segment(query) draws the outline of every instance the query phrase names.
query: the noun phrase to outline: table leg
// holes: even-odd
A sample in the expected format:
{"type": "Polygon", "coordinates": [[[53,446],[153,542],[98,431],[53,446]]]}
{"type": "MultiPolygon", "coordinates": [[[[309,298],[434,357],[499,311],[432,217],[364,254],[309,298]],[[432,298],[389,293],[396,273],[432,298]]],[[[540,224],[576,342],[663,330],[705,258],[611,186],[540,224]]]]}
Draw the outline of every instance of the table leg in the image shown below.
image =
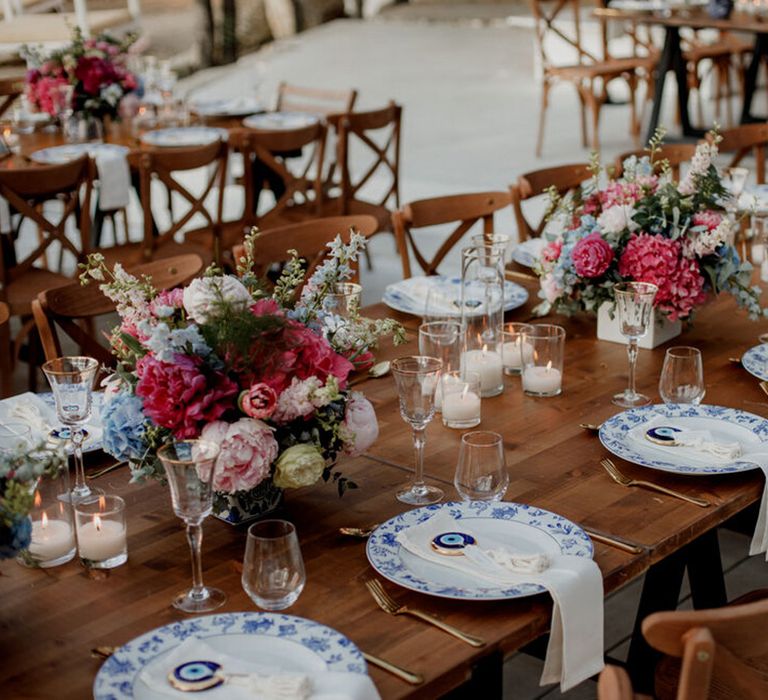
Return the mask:
{"type": "Polygon", "coordinates": [[[717,529],[713,529],[692,542],[687,549],[687,569],[694,608],[699,609],[723,607],[727,602],[727,598],[721,560],[717,529]]]}
{"type": "Polygon", "coordinates": [[[768,55],[768,34],[760,33],[756,35],[754,48],[752,57],[745,76],[744,91],[744,99],[740,121],[741,124],[764,121],[764,118],[754,117],[751,114],[751,108],[755,90],[758,71],[764,56],[768,55]]]}

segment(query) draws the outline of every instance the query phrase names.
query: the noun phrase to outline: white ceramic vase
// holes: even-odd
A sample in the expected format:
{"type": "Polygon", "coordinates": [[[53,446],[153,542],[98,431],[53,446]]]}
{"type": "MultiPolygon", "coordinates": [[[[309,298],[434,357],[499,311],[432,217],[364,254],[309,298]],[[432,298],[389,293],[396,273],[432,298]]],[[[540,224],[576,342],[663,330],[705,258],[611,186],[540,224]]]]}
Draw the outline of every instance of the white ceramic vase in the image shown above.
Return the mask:
{"type": "MultiPolygon", "coordinates": [[[[652,318],[652,323],[645,335],[638,339],[638,347],[646,349],[652,349],[681,334],[682,330],[682,321],[671,322],[660,311],[654,310],[652,318]]],[[[610,318],[613,305],[611,302],[605,302],[598,308],[597,319],[597,339],[624,344],[628,344],[628,339],[622,335],[619,323],[618,314],[614,314],[614,318],[610,318]]]]}

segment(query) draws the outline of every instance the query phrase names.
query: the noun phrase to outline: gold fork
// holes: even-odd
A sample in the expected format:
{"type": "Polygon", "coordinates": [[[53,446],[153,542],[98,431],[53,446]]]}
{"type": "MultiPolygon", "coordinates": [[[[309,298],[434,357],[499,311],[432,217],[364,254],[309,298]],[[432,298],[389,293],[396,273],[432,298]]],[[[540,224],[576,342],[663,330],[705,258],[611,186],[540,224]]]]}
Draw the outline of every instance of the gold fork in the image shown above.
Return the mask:
{"type": "Polygon", "coordinates": [[[711,503],[703,499],[692,497],[654,483],[641,480],[632,479],[620,472],[613,462],[609,459],[602,459],[601,464],[615,482],[627,487],[640,486],[663,493],[669,496],[674,497],[701,507],[709,507],[711,503]]]}
{"type": "Polygon", "coordinates": [[[377,579],[368,579],[365,584],[374,599],[381,609],[391,615],[407,614],[422,620],[475,647],[481,647],[485,645],[485,641],[477,637],[468,634],[422,611],[409,608],[404,605],[400,605],[393,599],[389,595],[377,579]]]}

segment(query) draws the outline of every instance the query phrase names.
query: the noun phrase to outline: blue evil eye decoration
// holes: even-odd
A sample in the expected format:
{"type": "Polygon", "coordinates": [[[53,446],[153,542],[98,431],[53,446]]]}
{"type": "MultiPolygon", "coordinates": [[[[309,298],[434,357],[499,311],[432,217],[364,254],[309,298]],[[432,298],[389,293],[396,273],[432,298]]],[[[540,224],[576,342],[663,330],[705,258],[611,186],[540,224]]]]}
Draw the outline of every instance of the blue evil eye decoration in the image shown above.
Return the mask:
{"type": "Polygon", "coordinates": [[[459,532],[448,532],[436,535],[431,541],[431,545],[434,550],[440,554],[451,556],[458,556],[463,554],[463,550],[468,546],[476,544],[476,539],[472,536],[468,534],[459,532]]]}
{"type": "MultiPolygon", "coordinates": [[[[71,429],[68,427],[59,427],[51,430],[49,433],[49,439],[52,441],[56,441],[65,442],[71,440],[71,429]]],[[[87,429],[83,428],[82,430],[83,438],[83,443],[89,437],[89,433],[87,429]]]]}
{"type": "Polygon", "coordinates": [[[219,686],[225,682],[224,676],[220,673],[221,665],[211,661],[190,661],[175,667],[168,675],[168,680],[173,687],[184,692],[196,692],[211,689],[219,686]]]}
{"type": "Polygon", "coordinates": [[[657,426],[646,431],[645,437],[650,441],[660,445],[673,446],[676,444],[676,435],[683,431],[679,428],[668,426],[657,426]]]}

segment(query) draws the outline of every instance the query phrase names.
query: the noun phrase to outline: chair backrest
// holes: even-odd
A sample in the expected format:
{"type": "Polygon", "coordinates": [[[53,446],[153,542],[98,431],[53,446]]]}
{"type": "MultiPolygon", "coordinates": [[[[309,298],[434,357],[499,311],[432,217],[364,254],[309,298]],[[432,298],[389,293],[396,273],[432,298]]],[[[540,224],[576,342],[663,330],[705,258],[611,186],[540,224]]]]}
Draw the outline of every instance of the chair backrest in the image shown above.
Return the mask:
{"type": "MultiPolygon", "coordinates": [[[[659,171],[664,161],[668,163],[673,176],[676,180],[680,180],[681,169],[681,165],[692,160],[696,150],[696,144],[664,144],[657,152],[654,157],[654,169],[659,171]]],[[[632,156],[639,158],[649,155],[648,151],[644,149],[637,149],[639,150],[628,151],[617,156],[615,164],[617,177],[622,175],[623,170],[623,161],[632,156]]]]}
{"type": "Polygon", "coordinates": [[[583,163],[576,163],[532,171],[519,176],[515,184],[510,187],[510,193],[513,209],[518,230],[518,238],[520,242],[527,239],[540,236],[546,223],[543,218],[532,224],[524,214],[522,207],[523,201],[542,195],[552,187],[556,189],[559,195],[563,196],[579,187],[583,182],[591,177],[590,165],[583,163]]]}
{"type": "Polygon", "coordinates": [[[371,111],[332,115],[328,117],[329,124],[334,127],[339,136],[337,148],[337,161],[341,170],[341,214],[349,213],[349,203],[355,199],[359,199],[358,194],[380,170],[385,172],[392,181],[375,204],[385,206],[390,199],[394,199],[395,207],[400,207],[399,192],[399,168],[402,107],[391,101],[386,108],[371,111]],[[368,163],[364,170],[356,166],[354,170],[363,170],[361,175],[355,179],[350,163],[352,149],[357,146],[366,152],[368,163]]]}
{"type": "Polygon", "coordinates": [[[325,116],[333,113],[346,112],[352,111],[358,94],[355,89],[346,89],[340,90],[305,87],[290,84],[282,81],[278,87],[277,106],[277,111],[294,111],[315,113],[325,116]]]}
{"type": "Polygon", "coordinates": [[[247,224],[254,209],[254,195],[256,188],[253,179],[253,169],[249,165],[255,157],[282,179],[286,189],[272,209],[256,221],[250,220],[251,224],[262,224],[262,220],[279,219],[286,209],[302,200],[306,203],[313,203],[319,216],[322,203],[322,165],[324,161],[326,129],[325,123],[318,122],[308,126],[287,130],[270,130],[243,129],[231,132],[230,140],[233,146],[242,152],[246,165],[244,174],[245,192],[245,218],[247,224]],[[282,153],[293,153],[306,148],[301,159],[283,157],[282,153]]]}
{"type": "Polygon", "coordinates": [[[677,700],[697,700],[708,697],[711,684],[716,683],[729,689],[735,697],[745,700],[756,700],[768,697],[768,680],[765,675],[764,663],[768,655],[768,637],[765,633],[768,622],[768,598],[754,602],[709,610],[681,611],[654,613],[644,620],[642,626],[643,635],[652,647],[668,655],[682,659],[677,700]],[[756,672],[755,660],[763,660],[763,673],[756,672]]]}
{"type": "Polygon", "coordinates": [[[0,116],[6,112],[17,98],[23,94],[24,84],[24,76],[15,76],[17,77],[5,78],[0,79],[0,116]]]}
{"type": "MultiPolygon", "coordinates": [[[[113,312],[115,304],[105,296],[95,282],[83,287],[78,281],[41,292],[32,304],[32,310],[43,348],[46,360],[61,356],[62,352],[58,331],[62,331],[81,348],[81,352],[96,358],[103,364],[114,365],[115,359],[109,350],[88,332],[88,323],[84,327],[76,322],[90,319],[113,312]]],[[[138,276],[145,275],[151,277],[153,286],[159,290],[169,289],[186,284],[200,273],[204,264],[202,258],[195,254],[186,254],[150,262],[130,269],[131,274],[138,276]]]]}
{"type": "Polygon", "coordinates": [[[563,63],[553,59],[554,54],[562,54],[563,51],[572,54],[572,60],[568,61],[569,64],[589,64],[598,62],[599,58],[593,53],[584,48],[582,41],[580,18],[580,0],[529,0],[533,16],[537,49],[542,66],[545,72],[563,63]]]}
{"type": "MultiPolygon", "coordinates": [[[[140,180],[140,195],[143,209],[144,227],[143,251],[145,260],[151,260],[156,249],[163,244],[173,240],[177,234],[185,229],[197,214],[205,220],[202,228],[211,232],[212,249],[217,260],[222,219],[228,152],[228,144],[219,140],[202,146],[171,148],[150,148],[132,155],[130,160],[138,165],[140,180]],[[173,216],[168,227],[160,231],[153,228],[152,201],[152,183],[156,179],[166,187],[168,198],[176,197],[182,199],[187,207],[179,217],[173,216]],[[178,173],[205,168],[202,193],[192,193],[178,177],[178,173]],[[216,187],[215,203],[209,204],[209,196],[216,187]]],[[[169,214],[173,212],[173,207],[168,206],[169,214]]]]}
{"type": "MultiPolygon", "coordinates": [[[[320,263],[325,260],[329,251],[327,246],[338,234],[347,243],[353,230],[368,238],[377,232],[378,224],[375,218],[367,215],[326,217],[260,231],[255,241],[253,253],[255,272],[262,277],[273,263],[283,263],[289,259],[288,250],[296,250],[299,256],[307,261],[307,265],[305,279],[309,277],[320,263]]],[[[244,248],[242,244],[233,247],[233,257],[237,264],[244,255],[244,248]]]]}
{"type": "Polygon", "coordinates": [[[765,184],[766,168],[765,160],[766,154],[766,146],[768,142],[768,124],[762,123],[753,124],[747,124],[731,129],[726,130],[721,133],[722,139],[718,145],[719,151],[725,153],[733,153],[733,157],[729,163],[729,167],[736,167],[751,150],[755,159],[755,172],[757,184],[765,184]]]}
{"type": "Polygon", "coordinates": [[[18,257],[12,234],[0,234],[0,282],[6,285],[16,281],[35,266],[47,267],[47,254],[52,244],[59,244],[62,252],[67,251],[79,262],[83,262],[89,250],[90,230],[90,206],[95,167],[88,155],[76,160],[61,165],[37,166],[0,170],[0,196],[5,198],[12,209],[39,229],[38,244],[22,257],[18,257]],[[56,219],[50,218],[44,203],[52,200],[58,200],[61,204],[61,217],[56,213],[56,219]],[[78,225],[78,235],[74,241],[67,235],[67,223],[72,216],[76,217],[78,225]]]}
{"type": "Polygon", "coordinates": [[[0,302],[0,398],[4,398],[12,395],[12,368],[11,364],[9,318],[10,318],[10,311],[8,306],[4,302],[0,302]]]}
{"type": "Polygon", "coordinates": [[[494,213],[510,204],[510,195],[506,192],[489,191],[476,193],[454,195],[414,201],[395,211],[392,215],[393,228],[401,261],[404,279],[412,276],[410,258],[410,251],[426,276],[437,274],[437,269],[447,254],[475,224],[482,221],[483,233],[493,233],[494,213]],[[451,223],[455,223],[456,227],[445,239],[431,260],[427,259],[414,240],[414,229],[451,223]]]}

